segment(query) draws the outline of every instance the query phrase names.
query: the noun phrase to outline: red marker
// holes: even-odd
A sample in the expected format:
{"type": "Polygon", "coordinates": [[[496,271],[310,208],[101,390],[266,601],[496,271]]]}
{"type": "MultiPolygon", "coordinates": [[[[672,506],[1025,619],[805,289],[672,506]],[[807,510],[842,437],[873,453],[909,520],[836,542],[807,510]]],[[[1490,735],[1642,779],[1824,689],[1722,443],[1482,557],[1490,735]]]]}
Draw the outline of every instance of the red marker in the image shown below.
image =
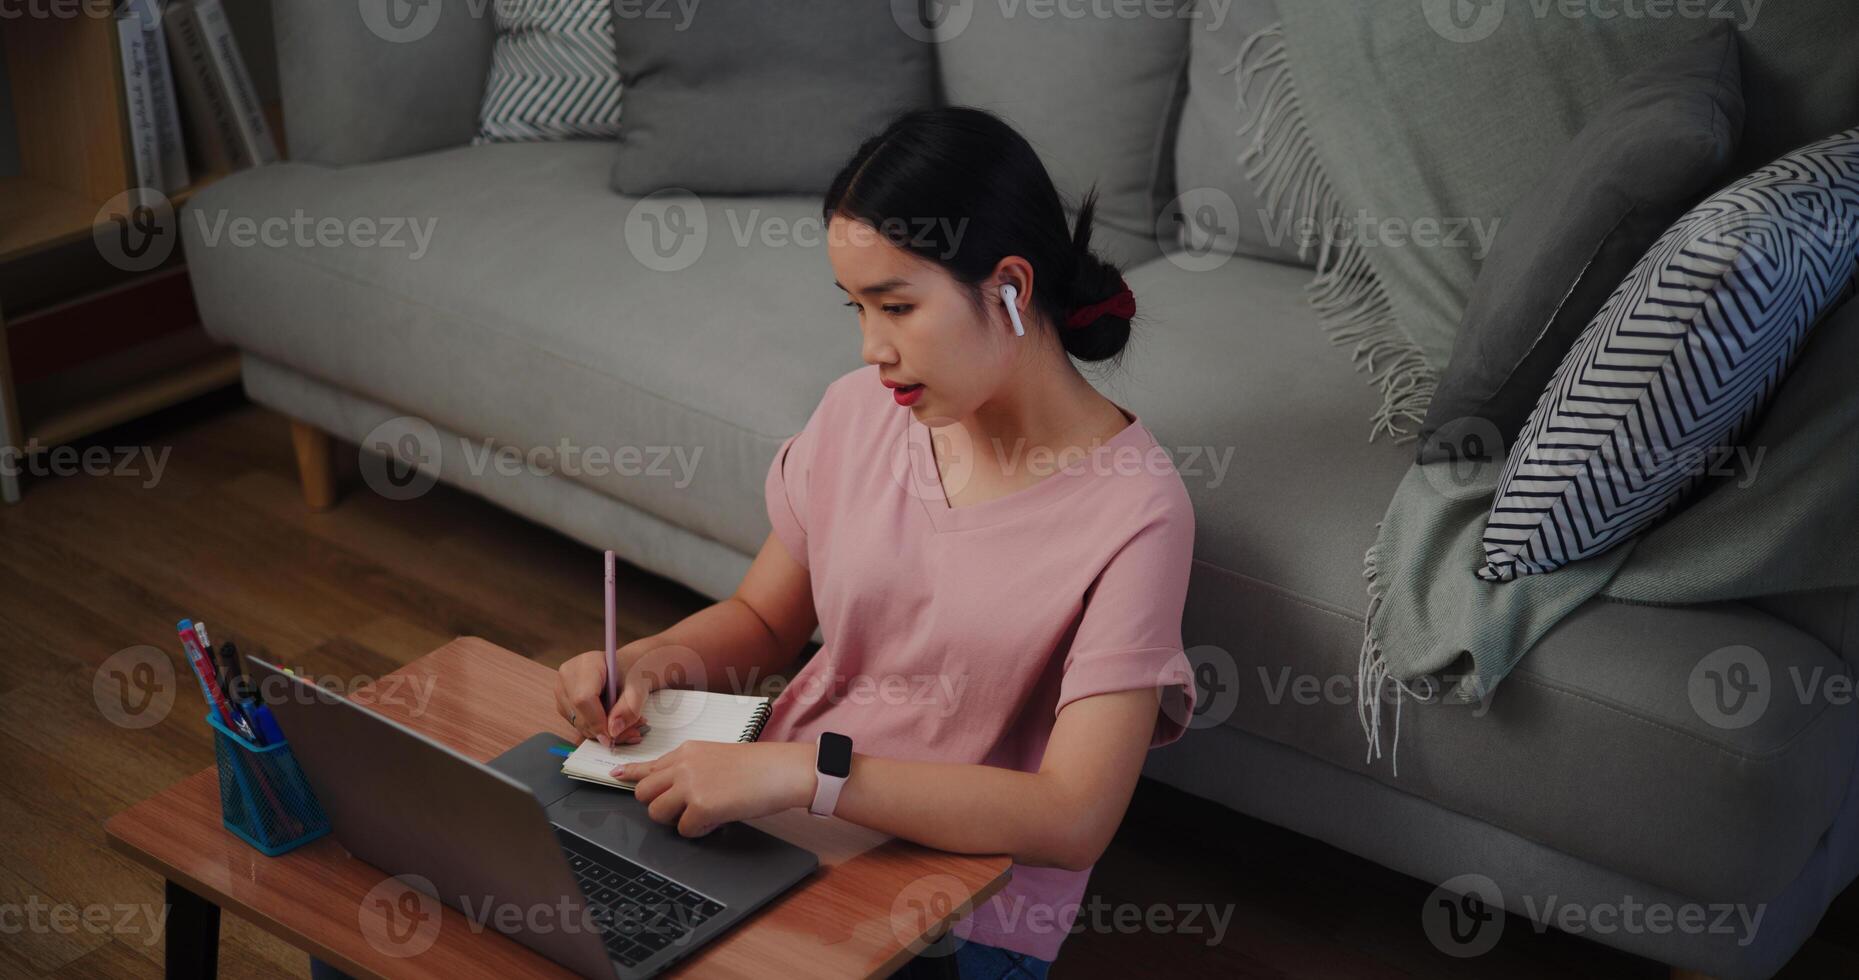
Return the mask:
{"type": "Polygon", "coordinates": [[[200,678],[209,701],[227,727],[235,730],[248,740],[253,740],[253,734],[248,724],[226,701],[211,660],[204,655],[198,643],[197,635],[189,620],[182,620],[177,626],[177,631],[189,661],[200,678]]]}

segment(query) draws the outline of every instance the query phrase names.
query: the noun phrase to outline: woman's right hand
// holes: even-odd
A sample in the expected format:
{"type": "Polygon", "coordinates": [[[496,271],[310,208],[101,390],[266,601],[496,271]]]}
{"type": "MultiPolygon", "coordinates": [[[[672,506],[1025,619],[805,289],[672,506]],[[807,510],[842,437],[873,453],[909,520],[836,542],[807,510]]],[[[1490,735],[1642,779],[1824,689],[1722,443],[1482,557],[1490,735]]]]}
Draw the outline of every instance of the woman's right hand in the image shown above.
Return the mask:
{"type": "Polygon", "coordinates": [[[606,687],[606,656],[604,650],[591,650],[570,659],[563,664],[558,673],[556,692],[557,710],[582,737],[596,739],[603,747],[639,741],[644,700],[653,690],[650,674],[626,671],[626,667],[633,658],[624,656],[616,657],[622,676],[615,702],[610,711],[601,707],[606,687]],[[630,678],[634,683],[627,684],[629,672],[640,674],[630,678]]]}

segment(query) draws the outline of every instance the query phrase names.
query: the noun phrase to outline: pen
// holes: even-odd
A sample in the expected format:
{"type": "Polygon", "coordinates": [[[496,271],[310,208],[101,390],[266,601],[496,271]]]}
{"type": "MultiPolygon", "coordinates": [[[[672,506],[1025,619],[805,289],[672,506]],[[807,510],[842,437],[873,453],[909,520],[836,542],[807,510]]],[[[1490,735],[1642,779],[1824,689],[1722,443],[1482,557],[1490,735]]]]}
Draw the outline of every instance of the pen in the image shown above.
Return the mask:
{"type": "Polygon", "coordinates": [[[217,672],[198,644],[198,634],[193,628],[190,620],[183,619],[177,626],[177,632],[182,642],[185,653],[200,679],[209,704],[218,714],[224,724],[249,740],[253,737],[250,725],[233,710],[219,687],[217,672]]]}
{"type": "Polygon", "coordinates": [[[248,724],[254,733],[253,740],[262,746],[272,744],[272,740],[255,716],[255,703],[249,692],[249,681],[245,675],[234,644],[229,641],[222,645],[219,653],[221,685],[229,701],[248,724]]]}
{"type": "Polygon", "coordinates": [[[617,698],[618,681],[616,663],[615,591],[616,587],[615,554],[612,550],[606,550],[604,557],[605,622],[605,657],[607,681],[605,707],[610,711],[617,698]]]}

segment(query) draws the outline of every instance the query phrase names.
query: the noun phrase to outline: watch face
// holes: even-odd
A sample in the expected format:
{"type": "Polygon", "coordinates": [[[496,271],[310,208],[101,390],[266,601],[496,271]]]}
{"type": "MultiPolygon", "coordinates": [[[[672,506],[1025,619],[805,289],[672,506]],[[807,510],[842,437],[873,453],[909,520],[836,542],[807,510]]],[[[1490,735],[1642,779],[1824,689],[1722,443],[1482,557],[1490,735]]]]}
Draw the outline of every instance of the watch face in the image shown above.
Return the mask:
{"type": "Polygon", "coordinates": [[[818,771],[832,777],[843,778],[849,776],[852,759],[852,743],[850,738],[842,734],[829,732],[820,735],[817,762],[818,771]]]}

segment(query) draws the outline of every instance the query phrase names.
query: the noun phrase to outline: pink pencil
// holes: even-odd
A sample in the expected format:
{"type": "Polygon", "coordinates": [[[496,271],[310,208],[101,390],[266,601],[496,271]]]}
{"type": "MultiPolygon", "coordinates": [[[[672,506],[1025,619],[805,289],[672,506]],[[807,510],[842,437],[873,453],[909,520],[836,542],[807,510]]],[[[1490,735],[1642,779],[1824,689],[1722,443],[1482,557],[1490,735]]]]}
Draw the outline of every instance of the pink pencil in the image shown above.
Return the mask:
{"type": "Polygon", "coordinates": [[[606,706],[610,711],[617,698],[615,602],[616,577],[615,570],[615,553],[611,550],[606,550],[604,558],[605,616],[605,645],[607,686],[606,693],[606,706]]]}

